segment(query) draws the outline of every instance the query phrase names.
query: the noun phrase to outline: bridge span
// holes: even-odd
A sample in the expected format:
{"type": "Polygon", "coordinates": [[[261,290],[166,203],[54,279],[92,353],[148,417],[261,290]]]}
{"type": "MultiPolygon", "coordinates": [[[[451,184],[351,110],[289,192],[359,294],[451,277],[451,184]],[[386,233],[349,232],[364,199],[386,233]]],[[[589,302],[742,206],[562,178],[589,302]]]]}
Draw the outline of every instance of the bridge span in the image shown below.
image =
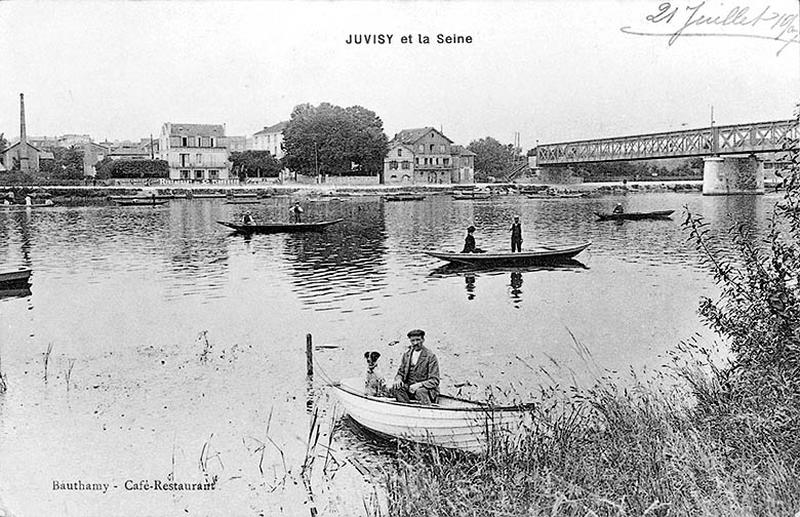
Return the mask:
{"type": "Polygon", "coordinates": [[[535,152],[536,167],[553,167],[602,162],[643,160],[670,158],[705,157],[703,194],[722,194],[763,193],[763,171],[755,154],[786,151],[798,148],[798,121],[794,119],[712,127],[649,134],[538,145],[535,152]],[[735,157],[730,155],[742,155],[747,157],[735,157]]]}

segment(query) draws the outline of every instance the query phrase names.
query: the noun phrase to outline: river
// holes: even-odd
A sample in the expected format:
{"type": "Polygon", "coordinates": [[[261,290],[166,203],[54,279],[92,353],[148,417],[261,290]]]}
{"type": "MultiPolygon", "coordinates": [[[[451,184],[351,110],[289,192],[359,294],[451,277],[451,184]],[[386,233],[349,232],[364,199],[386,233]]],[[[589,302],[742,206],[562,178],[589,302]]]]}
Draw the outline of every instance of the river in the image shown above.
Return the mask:
{"type": "Polygon", "coordinates": [[[309,515],[310,497],[301,477],[313,408],[319,406],[320,444],[315,452],[313,496],[321,515],[349,515],[363,509],[371,484],[363,475],[375,461],[354,435],[342,427],[323,385],[329,379],[364,375],[364,351],[381,351],[380,370],[390,378],[405,345],[408,329],[422,327],[442,366],[443,390],[480,398],[488,387],[510,387],[524,394],[548,383],[589,385],[597,376],[659,368],[681,339],[714,340],[696,316],[699,297],[717,293],[712,279],[681,227],[685,207],[704,217],[716,235],[739,223],[763,231],[778,196],[704,197],[697,193],[643,193],[588,199],[538,200],[515,195],[466,202],[435,194],[420,202],[383,202],[379,197],[303,200],[306,220],[345,219],[321,233],[236,236],[215,221],[237,219],[248,209],[260,220],[287,220],[290,197],[275,197],[257,205],[228,205],[222,200],[174,200],[161,207],[66,207],[0,212],[0,265],[31,267],[31,292],[0,298],[0,356],[10,389],[0,397],[0,503],[16,515],[309,515]],[[468,271],[446,267],[423,251],[461,248],[467,225],[475,224],[477,245],[488,250],[508,249],[512,216],[521,216],[525,249],[541,243],[593,242],[569,267],[468,271]],[[609,210],[619,201],[630,211],[676,209],[671,221],[597,222],[592,212],[609,210]],[[153,490],[153,479],[192,483],[215,480],[214,491],[153,490]],[[318,366],[313,390],[306,382],[305,339],[312,333],[318,366]],[[98,489],[63,490],[58,484],[79,482],[98,489]]]}

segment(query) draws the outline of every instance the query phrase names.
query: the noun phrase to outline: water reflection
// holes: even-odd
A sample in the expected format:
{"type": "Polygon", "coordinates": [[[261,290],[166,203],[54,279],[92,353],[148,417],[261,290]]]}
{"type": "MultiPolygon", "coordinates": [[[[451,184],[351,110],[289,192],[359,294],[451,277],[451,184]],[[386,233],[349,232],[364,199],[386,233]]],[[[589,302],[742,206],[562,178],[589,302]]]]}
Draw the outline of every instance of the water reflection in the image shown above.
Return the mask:
{"type": "Polygon", "coordinates": [[[476,277],[474,273],[469,272],[465,274],[465,285],[467,293],[467,300],[474,300],[475,296],[475,285],[476,277]]]}
{"type": "Polygon", "coordinates": [[[523,278],[522,273],[518,271],[512,271],[510,274],[510,294],[515,307],[519,308],[521,301],[523,278]]]}

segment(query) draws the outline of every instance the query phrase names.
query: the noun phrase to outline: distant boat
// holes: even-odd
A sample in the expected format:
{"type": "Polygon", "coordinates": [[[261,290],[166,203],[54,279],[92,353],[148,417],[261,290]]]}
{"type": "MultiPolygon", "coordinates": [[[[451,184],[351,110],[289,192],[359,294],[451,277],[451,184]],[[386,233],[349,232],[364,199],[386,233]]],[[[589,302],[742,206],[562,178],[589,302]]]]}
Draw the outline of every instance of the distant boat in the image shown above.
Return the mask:
{"type": "Polygon", "coordinates": [[[385,195],[384,198],[385,201],[417,201],[424,200],[426,196],[421,194],[403,193],[396,194],[385,195]]]}
{"type": "Polygon", "coordinates": [[[24,288],[28,285],[31,273],[31,270],[27,268],[17,268],[19,269],[0,270],[0,289],[24,288]]]}
{"type": "Polygon", "coordinates": [[[441,394],[437,403],[428,405],[396,402],[394,398],[368,396],[363,393],[363,379],[343,379],[334,386],[335,394],[350,417],[366,429],[382,437],[404,440],[471,452],[480,452],[487,449],[489,433],[498,438],[510,438],[522,429],[522,425],[529,420],[533,405],[493,406],[485,403],[467,400],[441,394]]]}
{"type": "Polygon", "coordinates": [[[513,253],[509,252],[493,253],[425,252],[429,255],[448,262],[481,266],[508,265],[524,266],[556,262],[570,259],[591,245],[591,241],[579,244],[566,246],[541,246],[536,249],[513,253]]]}
{"type": "Polygon", "coordinates": [[[246,197],[241,199],[235,198],[228,198],[225,204],[257,204],[261,203],[261,200],[257,198],[246,197]]]}
{"type": "Polygon", "coordinates": [[[642,212],[602,213],[594,212],[600,221],[611,220],[633,220],[656,219],[669,219],[674,210],[663,210],[662,211],[642,212]]]}
{"type": "Polygon", "coordinates": [[[223,193],[192,193],[190,197],[187,194],[187,198],[192,199],[205,199],[220,198],[224,198],[227,196],[223,193]]]}
{"type": "Polygon", "coordinates": [[[56,206],[52,203],[34,203],[29,205],[23,204],[10,204],[6,205],[4,204],[0,204],[0,209],[5,209],[10,210],[17,209],[40,208],[46,208],[56,206]]]}
{"type": "Polygon", "coordinates": [[[154,199],[137,198],[133,199],[117,199],[113,201],[120,206],[158,206],[163,205],[168,202],[164,200],[159,201],[154,199]]]}
{"type": "Polygon", "coordinates": [[[469,192],[460,192],[453,194],[453,200],[468,200],[483,199],[487,199],[491,197],[491,193],[482,191],[473,191],[469,192]]]}
{"type": "Polygon", "coordinates": [[[341,222],[342,218],[334,220],[302,223],[294,223],[272,222],[257,224],[244,224],[221,221],[216,221],[222,225],[228,227],[239,233],[247,234],[260,233],[287,233],[313,231],[320,231],[331,225],[341,222]]]}

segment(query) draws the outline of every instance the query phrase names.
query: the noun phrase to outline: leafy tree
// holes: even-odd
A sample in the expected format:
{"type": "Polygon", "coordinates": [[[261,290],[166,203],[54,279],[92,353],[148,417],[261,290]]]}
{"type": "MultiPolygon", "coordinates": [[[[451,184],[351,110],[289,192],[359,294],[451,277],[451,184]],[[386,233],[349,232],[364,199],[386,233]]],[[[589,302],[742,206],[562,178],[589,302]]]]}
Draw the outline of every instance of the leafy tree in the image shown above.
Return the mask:
{"type": "Polygon", "coordinates": [[[292,170],[312,175],[318,170],[320,174],[352,174],[373,175],[377,174],[382,170],[384,158],[388,151],[388,140],[383,130],[382,120],[372,111],[360,106],[345,108],[322,102],[317,108],[308,103],[295,106],[288,125],[284,130],[285,165],[292,170]]]}
{"type": "Polygon", "coordinates": [[[96,175],[96,179],[108,179],[112,177],[111,173],[114,165],[114,160],[106,156],[103,160],[99,161],[95,164],[96,175]]]}
{"type": "Polygon", "coordinates": [[[0,133],[0,153],[6,149],[8,145],[8,141],[4,138],[4,133],[0,133]]]}
{"type": "Polygon", "coordinates": [[[486,137],[482,139],[473,141],[467,146],[468,150],[476,154],[474,165],[476,173],[476,177],[500,176],[502,172],[509,168],[518,158],[517,154],[512,144],[504,145],[492,137],[486,137]]]}
{"type": "Polygon", "coordinates": [[[76,146],[72,146],[68,148],[58,147],[53,148],[54,160],[53,177],[60,179],[82,179],[84,176],[84,155],[82,150],[76,146]]]}
{"type": "Polygon", "coordinates": [[[280,162],[268,151],[263,151],[250,150],[242,152],[232,152],[229,158],[233,165],[232,169],[242,178],[249,177],[277,177],[281,169],[280,162]]]}

